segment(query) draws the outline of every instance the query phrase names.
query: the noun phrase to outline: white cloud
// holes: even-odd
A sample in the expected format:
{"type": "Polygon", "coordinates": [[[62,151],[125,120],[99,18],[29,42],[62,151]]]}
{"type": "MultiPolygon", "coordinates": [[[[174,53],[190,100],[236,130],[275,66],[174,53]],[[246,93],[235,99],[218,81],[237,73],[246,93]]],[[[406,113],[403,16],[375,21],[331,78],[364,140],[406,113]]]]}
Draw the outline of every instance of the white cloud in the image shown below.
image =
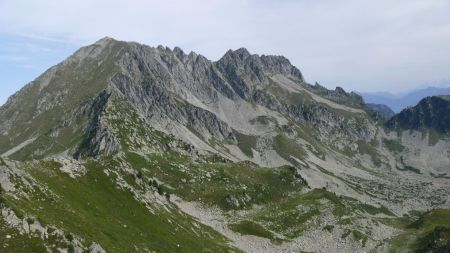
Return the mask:
{"type": "Polygon", "coordinates": [[[450,3],[446,0],[377,0],[344,0],[340,1],[322,0],[258,0],[178,0],[155,1],[135,0],[100,0],[56,1],[50,0],[36,1],[17,0],[13,1],[0,1],[0,32],[11,33],[62,41],[81,45],[90,43],[104,36],[111,36],[119,39],[139,41],[151,45],[179,46],[188,51],[193,50],[203,54],[212,59],[218,59],[229,48],[247,47],[250,51],[262,54],[283,54],[302,70],[310,82],[317,80],[331,86],[340,85],[349,89],[366,90],[404,90],[432,80],[449,79],[450,51],[450,3]]]}

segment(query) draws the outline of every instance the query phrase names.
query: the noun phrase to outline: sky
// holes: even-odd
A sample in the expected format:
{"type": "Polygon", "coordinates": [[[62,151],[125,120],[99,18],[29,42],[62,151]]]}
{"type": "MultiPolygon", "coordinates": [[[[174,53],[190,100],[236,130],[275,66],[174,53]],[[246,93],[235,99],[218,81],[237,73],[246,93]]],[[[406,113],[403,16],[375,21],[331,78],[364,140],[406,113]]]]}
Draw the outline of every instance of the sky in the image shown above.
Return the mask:
{"type": "Polygon", "coordinates": [[[446,0],[298,0],[125,0],[26,0],[0,0],[0,104],[4,103],[8,97],[49,68],[69,56],[79,47],[93,43],[103,37],[108,36],[120,40],[135,41],[152,46],[163,45],[171,47],[179,46],[186,52],[194,51],[216,61],[229,49],[246,48],[252,53],[283,55],[302,71],[307,81],[311,83],[317,82],[329,88],[340,86],[348,90],[367,92],[387,91],[397,93],[431,85],[450,86],[450,1],[446,0]]]}

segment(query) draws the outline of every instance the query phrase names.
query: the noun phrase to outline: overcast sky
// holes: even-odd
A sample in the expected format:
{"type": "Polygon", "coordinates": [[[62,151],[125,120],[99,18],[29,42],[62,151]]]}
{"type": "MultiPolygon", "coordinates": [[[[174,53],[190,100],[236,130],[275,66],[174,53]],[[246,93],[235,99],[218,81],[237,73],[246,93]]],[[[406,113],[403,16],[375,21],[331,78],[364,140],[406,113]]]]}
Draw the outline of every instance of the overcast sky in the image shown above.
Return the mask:
{"type": "Polygon", "coordinates": [[[204,0],[155,1],[147,0],[78,0],[74,1],[66,0],[29,1],[21,0],[0,0],[0,105],[11,94],[36,77],[46,69],[64,59],[81,46],[92,43],[104,36],[108,36],[123,40],[131,40],[154,46],[161,44],[171,47],[179,46],[187,52],[195,51],[217,61],[228,49],[246,47],[251,53],[284,55],[301,70],[309,82],[318,82],[328,87],[342,86],[347,90],[400,92],[421,87],[430,83],[444,85],[450,78],[450,0],[300,0],[204,0]]]}

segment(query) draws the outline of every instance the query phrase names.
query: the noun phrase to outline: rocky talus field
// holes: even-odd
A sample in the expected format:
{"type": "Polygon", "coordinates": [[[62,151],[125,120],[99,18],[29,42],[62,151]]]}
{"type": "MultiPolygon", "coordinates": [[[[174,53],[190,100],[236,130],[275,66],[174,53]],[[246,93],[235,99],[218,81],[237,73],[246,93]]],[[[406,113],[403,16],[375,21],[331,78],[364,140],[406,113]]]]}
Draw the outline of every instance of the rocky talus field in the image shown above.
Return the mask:
{"type": "Polygon", "coordinates": [[[301,72],[283,56],[252,55],[246,49],[230,50],[218,61],[211,61],[195,52],[185,53],[179,48],[156,47],[104,38],[92,45],[84,47],[25,86],[10,98],[0,109],[0,252],[194,252],[450,252],[450,98],[446,96],[429,97],[395,115],[384,105],[366,105],[360,96],[339,87],[331,91],[320,85],[307,83],[301,72]]]}

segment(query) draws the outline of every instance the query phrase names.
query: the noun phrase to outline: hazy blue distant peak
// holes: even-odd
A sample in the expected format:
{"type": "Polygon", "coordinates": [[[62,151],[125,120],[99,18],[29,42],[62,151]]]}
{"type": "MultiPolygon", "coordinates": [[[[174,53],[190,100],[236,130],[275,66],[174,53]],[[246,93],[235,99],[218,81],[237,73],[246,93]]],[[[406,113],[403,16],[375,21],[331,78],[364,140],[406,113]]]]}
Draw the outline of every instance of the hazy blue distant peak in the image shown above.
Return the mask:
{"type": "Polygon", "coordinates": [[[428,87],[422,89],[411,91],[406,93],[394,94],[387,92],[363,93],[358,93],[363,97],[365,102],[368,103],[384,104],[388,106],[395,112],[399,112],[403,109],[409,106],[413,106],[417,104],[420,100],[428,96],[441,95],[450,95],[450,87],[428,87]]]}

